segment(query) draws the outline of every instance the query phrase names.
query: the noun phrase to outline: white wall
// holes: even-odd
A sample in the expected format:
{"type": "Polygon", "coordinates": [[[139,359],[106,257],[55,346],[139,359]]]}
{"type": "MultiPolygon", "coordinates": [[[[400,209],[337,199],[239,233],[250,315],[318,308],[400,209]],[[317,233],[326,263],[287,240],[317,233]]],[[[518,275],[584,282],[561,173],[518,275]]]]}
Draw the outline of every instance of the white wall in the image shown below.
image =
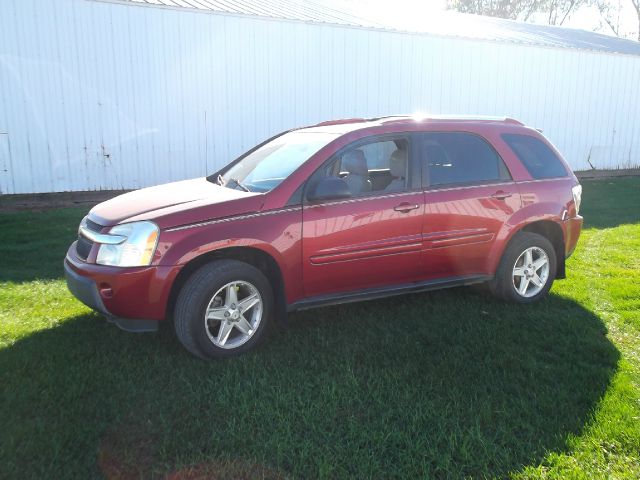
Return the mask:
{"type": "Polygon", "coordinates": [[[542,129],[561,150],[575,170],[589,168],[587,160],[600,169],[640,165],[640,57],[455,39],[294,22],[82,0],[1,0],[0,9],[0,193],[13,193],[134,188],[210,173],[262,139],[284,129],[329,119],[417,112],[509,115],[542,129]]]}

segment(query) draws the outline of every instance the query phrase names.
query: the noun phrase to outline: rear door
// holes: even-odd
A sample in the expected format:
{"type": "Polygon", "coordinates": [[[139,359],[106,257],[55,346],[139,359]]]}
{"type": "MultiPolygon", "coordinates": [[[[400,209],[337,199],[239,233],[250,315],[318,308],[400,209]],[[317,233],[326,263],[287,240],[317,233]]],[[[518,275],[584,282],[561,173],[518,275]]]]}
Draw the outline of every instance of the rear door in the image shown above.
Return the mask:
{"type": "Polygon", "coordinates": [[[303,209],[303,279],[306,298],[406,283],[416,280],[421,273],[423,195],[419,168],[410,136],[405,134],[371,138],[352,144],[339,152],[311,177],[310,185],[327,176],[342,177],[352,189],[352,199],[312,203],[305,200],[303,209]]]}
{"type": "Polygon", "coordinates": [[[519,192],[504,162],[492,146],[482,136],[465,132],[433,132],[421,134],[419,146],[423,172],[423,180],[426,186],[424,196],[425,210],[423,225],[423,272],[426,279],[482,275],[489,275],[487,260],[494,242],[502,226],[521,205],[519,192]]]}

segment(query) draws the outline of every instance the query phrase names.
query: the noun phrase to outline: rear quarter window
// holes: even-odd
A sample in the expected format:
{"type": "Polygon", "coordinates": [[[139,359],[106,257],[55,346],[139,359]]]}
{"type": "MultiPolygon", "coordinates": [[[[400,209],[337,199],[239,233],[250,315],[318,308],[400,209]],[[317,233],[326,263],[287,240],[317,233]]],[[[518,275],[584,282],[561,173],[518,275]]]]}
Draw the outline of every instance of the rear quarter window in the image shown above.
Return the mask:
{"type": "Polygon", "coordinates": [[[515,134],[502,134],[502,137],[519,159],[534,179],[542,179],[564,177],[568,175],[568,173],[562,162],[550,148],[541,140],[532,136],[515,134]]]}

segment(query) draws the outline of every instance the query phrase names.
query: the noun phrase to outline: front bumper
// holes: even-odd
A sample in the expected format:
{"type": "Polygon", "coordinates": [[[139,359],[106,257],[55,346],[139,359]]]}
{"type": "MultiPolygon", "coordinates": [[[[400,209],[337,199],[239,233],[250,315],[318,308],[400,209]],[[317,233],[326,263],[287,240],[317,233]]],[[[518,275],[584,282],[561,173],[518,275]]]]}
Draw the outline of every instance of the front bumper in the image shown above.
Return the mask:
{"type": "Polygon", "coordinates": [[[64,266],[65,276],[68,289],[76,298],[89,307],[107,316],[112,317],[111,313],[105,307],[99,294],[96,284],[89,278],[81,276],[72,269],[67,261],[65,259],[64,266]]]}
{"type": "Polygon", "coordinates": [[[81,302],[104,315],[122,329],[129,331],[154,331],[158,329],[158,322],[165,318],[167,305],[173,282],[180,268],[173,266],[158,266],[127,268],[112,267],[86,263],[77,256],[74,242],[68,250],[64,263],[64,268],[68,289],[81,302]]]}

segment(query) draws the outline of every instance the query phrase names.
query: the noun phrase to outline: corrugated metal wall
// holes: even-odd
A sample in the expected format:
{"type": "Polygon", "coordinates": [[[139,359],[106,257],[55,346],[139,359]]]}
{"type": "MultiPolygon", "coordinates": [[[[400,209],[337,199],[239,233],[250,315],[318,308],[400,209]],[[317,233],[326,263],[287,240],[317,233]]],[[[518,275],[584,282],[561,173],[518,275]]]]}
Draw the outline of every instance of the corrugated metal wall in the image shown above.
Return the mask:
{"type": "Polygon", "coordinates": [[[444,38],[297,22],[78,0],[1,0],[0,15],[0,193],[15,193],[134,188],[208,174],[261,140],[281,130],[328,119],[416,112],[509,115],[542,129],[564,153],[574,169],[611,168],[640,164],[640,57],[444,38]]]}

